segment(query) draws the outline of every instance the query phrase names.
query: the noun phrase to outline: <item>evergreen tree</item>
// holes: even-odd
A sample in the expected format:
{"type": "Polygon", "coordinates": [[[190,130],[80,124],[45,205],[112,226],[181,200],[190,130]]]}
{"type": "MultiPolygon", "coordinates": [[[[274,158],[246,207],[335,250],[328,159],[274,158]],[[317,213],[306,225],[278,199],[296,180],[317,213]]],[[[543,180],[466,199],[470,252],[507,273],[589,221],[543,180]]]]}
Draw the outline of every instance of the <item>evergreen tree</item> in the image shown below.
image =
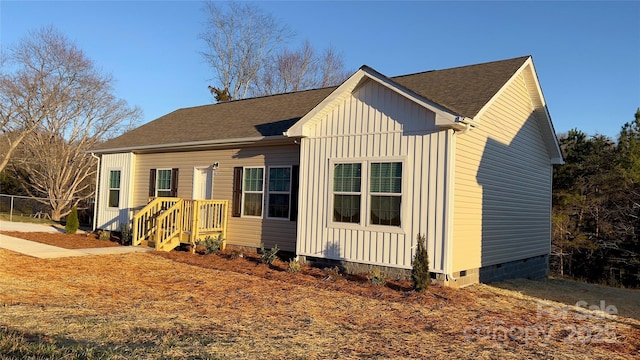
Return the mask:
{"type": "Polygon", "coordinates": [[[71,211],[67,217],[66,222],[65,230],[67,234],[75,234],[77,231],[79,227],[79,222],[77,208],[76,206],[73,206],[71,211]]]}
{"type": "Polygon", "coordinates": [[[417,237],[417,246],[415,255],[412,264],[412,278],[415,291],[421,292],[426,291],[430,283],[429,263],[428,254],[426,246],[426,236],[418,234],[417,237]]]}

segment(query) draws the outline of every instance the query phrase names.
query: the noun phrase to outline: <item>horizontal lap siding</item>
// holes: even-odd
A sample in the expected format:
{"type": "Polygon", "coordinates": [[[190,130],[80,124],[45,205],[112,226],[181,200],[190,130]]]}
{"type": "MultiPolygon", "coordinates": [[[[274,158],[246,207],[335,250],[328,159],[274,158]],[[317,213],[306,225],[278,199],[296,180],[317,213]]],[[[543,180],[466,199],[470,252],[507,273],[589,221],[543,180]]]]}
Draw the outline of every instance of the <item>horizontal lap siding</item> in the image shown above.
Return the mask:
{"type": "MultiPolygon", "coordinates": [[[[433,113],[381,86],[370,82],[357,89],[353,95],[334,107],[325,117],[314,123],[309,123],[311,136],[302,139],[301,154],[300,211],[298,253],[302,255],[404,268],[410,268],[417,233],[427,235],[432,268],[437,271],[444,270],[444,228],[444,197],[447,132],[436,130],[433,113]],[[398,161],[404,161],[403,170],[402,227],[343,226],[331,224],[332,183],[331,174],[331,161],[352,162],[367,160],[398,161]]],[[[363,208],[362,218],[368,217],[363,208]]]]}
{"type": "Polygon", "coordinates": [[[536,256],[549,252],[550,237],[551,164],[526,88],[525,79],[521,76],[516,78],[481,117],[477,128],[467,133],[457,135],[455,192],[454,201],[454,271],[458,271],[536,256]]]}
{"type": "MultiPolygon", "coordinates": [[[[212,198],[218,200],[228,200],[231,209],[233,182],[233,168],[244,166],[265,166],[265,175],[267,166],[284,166],[297,165],[299,161],[299,145],[285,146],[258,147],[252,148],[181,152],[172,153],[144,154],[139,155],[135,175],[135,181],[138,185],[134,195],[135,206],[142,207],[147,203],[148,195],[149,170],[153,168],[179,168],[178,197],[189,199],[193,196],[193,175],[194,167],[206,167],[215,162],[219,162],[219,167],[215,171],[213,179],[213,187],[212,198]]],[[[243,246],[259,247],[263,242],[267,248],[276,245],[286,251],[295,251],[296,233],[296,222],[287,220],[259,218],[232,217],[229,208],[227,239],[227,244],[243,246]]],[[[263,197],[266,202],[267,195],[266,190],[263,197]]],[[[262,213],[266,213],[266,204],[262,213]]]]}

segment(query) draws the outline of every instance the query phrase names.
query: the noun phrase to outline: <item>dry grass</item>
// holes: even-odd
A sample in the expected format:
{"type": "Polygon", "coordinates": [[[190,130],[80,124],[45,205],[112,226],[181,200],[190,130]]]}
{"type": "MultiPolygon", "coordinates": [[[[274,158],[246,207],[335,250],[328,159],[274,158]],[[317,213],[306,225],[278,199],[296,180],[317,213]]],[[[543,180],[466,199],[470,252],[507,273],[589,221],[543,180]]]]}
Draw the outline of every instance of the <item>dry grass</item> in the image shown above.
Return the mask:
{"type": "MultiPolygon", "coordinates": [[[[286,273],[286,263],[276,263],[275,268],[259,265],[254,257],[231,259],[216,255],[205,256],[176,252],[166,254],[146,253],[39,260],[0,249],[0,330],[0,353],[3,345],[2,336],[26,343],[35,343],[92,351],[104,358],[224,358],[228,359],[267,358],[289,359],[344,358],[478,358],[483,359],[558,358],[589,359],[634,358],[640,354],[640,320],[565,308],[561,303],[547,302],[513,291],[482,285],[456,290],[434,286],[426,293],[418,294],[404,290],[407,284],[390,282],[387,287],[374,286],[362,279],[348,280],[331,272],[305,268],[299,273],[286,273]]],[[[72,357],[87,357],[79,350],[72,357]]]]}

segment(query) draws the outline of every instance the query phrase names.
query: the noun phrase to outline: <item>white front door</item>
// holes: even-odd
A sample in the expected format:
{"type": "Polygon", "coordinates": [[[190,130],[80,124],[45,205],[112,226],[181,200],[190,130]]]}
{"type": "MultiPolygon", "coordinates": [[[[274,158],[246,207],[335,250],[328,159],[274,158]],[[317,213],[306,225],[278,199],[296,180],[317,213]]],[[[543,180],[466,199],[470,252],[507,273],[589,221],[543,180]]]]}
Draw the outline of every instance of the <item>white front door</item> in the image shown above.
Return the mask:
{"type": "Polygon", "coordinates": [[[208,167],[206,168],[194,168],[193,194],[193,199],[198,200],[212,200],[213,176],[212,169],[208,167]]]}

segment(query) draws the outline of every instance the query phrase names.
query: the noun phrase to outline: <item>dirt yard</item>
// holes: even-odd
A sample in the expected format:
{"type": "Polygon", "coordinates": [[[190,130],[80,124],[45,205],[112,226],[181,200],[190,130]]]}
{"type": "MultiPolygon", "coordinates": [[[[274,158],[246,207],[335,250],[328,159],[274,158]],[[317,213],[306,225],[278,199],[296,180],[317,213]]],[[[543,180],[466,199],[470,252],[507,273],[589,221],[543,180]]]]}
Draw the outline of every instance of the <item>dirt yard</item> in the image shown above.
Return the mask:
{"type": "MultiPolygon", "coordinates": [[[[18,358],[25,354],[62,354],[57,349],[71,349],[73,354],[102,354],[101,358],[125,359],[190,358],[237,359],[258,358],[299,359],[335,358],[346,359],[373,358],[469,358],[494,359],[513,358],[631,359],[640,356],[640,320],[597,312],[529,296],[523,292],[482,285],[457,290],[433,286],[423,295],[412,292],[408,283],[390,282],[385,286],[375,286],[363,276],[348,277],[334,271],[304,268],[298,273],[288,273],[288,263],[278,262],[271,268],[260,263],[254,254],[232,259],[230,253],[219,255],[195,255],[187,252],[143,253],[49,259],[37,259],[0,249],[0,352],[18,358]]],[[[70,241],[65,234],[47,234],[46,238],[58,235],[57,245],[87,242],[106,245],[105,241],[87,238],[70,241]]]]}

